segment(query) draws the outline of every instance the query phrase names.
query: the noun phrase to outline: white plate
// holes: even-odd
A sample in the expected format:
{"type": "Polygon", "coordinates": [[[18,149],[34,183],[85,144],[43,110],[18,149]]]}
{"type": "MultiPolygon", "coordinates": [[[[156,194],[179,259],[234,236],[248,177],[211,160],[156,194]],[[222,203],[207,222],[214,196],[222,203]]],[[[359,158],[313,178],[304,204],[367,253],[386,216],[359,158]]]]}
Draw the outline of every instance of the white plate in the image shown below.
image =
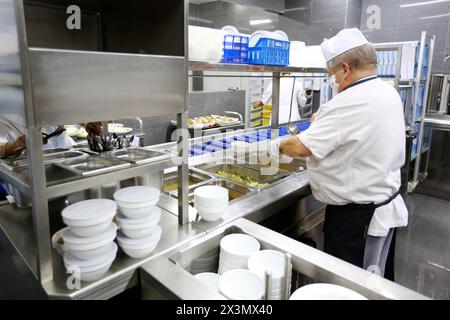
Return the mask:
{"type": "Polygon", "coordinates": [[[133,129],[128,127],[112,127],[108,129],[109,132],[119,134],[127,134],[133,131],[133,129]]]}
{"type": "Polygon", "coordinates": [[[218,292],[219,292],[219,283],[220,275],[216,273],[204,272],[205,273],[200,273],[195,275],[195,279],[196,278],[209,287],[214,290],[218,292]]]}
{"type": "Polygon", "coordinates": [[[75,203],[63,209],[62,214],[63,220],[67,225],[72,226],[79,227],[90,226],[94,225],[110,220],[112,221],[113,218],[116,214],[117,210],[117,206],[115,202],[111,200],[105,199],[92,199],[75,203]]]}
{"type": "Polygon", "coordinates": [[[277,279],[281,279],[285,274],[285,256],[281,252],[273,250],[262,250],[251,255],[248,260],[248,269],[264,279],[265,275],[265,271],[271,271],[273,280],[277,279]]]}
{"type": "Polygon", "coordinates": [[[241,258],[248,258],[251,254],[260,250],[260,243],[254,238],[245,234],[231,234],[222,238],[220,242],[220,246],[221,252],[223,251],[225,255],[229,255],[231,259],[232,258],[240,259],[241,258]]]}
{"type": "Polygon", "coordinates": [[[258,276],[251,272],[247,270],[241,270],[232,270],[225,273],[220,277],[219,282],[219,289],[222,294],[226,297],[233,300],[260,300],[263,298],[265,289],[264,284],[258,276]]]}
{"type": "Polygon", "coordinates": [[[159,199],[160,195],[160,191],[156,188],[144,186],[136,186],[132,187],[126,188],[119,190],[114,193],[114,200],[120,203],[121,206],[127,206],[128,204],[132,206],[154,201],[155,199],[159,199]]]}
{"type": "Polygon", "coordinates": [[[336,285],[319,283],[320,284],[315,284],[307,285],[302,287],[297,290],[291,295],[290,300],[367,300],[367,298],[354,291],[341,286],[336,285]]]}

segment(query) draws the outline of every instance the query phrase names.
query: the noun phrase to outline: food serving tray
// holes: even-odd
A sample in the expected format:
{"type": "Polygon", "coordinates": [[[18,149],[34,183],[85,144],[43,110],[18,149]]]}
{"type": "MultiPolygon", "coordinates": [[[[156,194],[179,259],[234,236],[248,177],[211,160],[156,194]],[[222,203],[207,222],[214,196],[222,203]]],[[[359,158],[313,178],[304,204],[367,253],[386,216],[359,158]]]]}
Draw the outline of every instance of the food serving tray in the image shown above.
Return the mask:
{"type": "Polygon", "coordinates": [[[83,176],[94,175],[117,170],[129,167],[132,164],[121,160],[104,158],[99,156],[89,156],[89,157],[81,159],[70,160],[55,164],[63,169],[70,171],[78,175],[83,176]]]}

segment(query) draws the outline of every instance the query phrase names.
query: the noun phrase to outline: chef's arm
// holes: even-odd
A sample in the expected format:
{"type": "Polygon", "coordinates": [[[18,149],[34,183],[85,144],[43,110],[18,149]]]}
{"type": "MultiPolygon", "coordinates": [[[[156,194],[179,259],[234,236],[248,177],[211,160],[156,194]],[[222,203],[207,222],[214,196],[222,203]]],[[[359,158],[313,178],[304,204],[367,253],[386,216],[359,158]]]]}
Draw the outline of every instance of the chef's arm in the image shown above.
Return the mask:
{"type": "Polygon", "coordinates": [[[0,143],[0,158],[3,158],[8,156],[12,154],[17,150],[25,147],[26,145],[24,136],[20,137],[15,141],[11,142],[6,142],[0,143]]]}
{"type": "Polygon", "coordinates": [[[280,152],[292,158],[294,158],[307,157],[312,155],[311,151],[296,137],[292,137],[282,140],[280,143],[280,152]]]}

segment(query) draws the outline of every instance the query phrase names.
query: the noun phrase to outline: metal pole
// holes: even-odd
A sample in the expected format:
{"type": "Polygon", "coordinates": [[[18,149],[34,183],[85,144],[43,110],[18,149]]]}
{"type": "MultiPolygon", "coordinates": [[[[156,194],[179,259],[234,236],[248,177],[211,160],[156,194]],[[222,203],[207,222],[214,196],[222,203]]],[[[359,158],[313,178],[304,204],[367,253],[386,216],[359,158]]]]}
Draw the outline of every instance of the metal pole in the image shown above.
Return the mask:
{"type": "MultiPolygon", "coordinates": [[[[416,186],[418,182],[418,178],[420,169],[421,158],[423,146],[422,147],[423,142],[424,132],[424,123],[425,113],[427,108],[426,103],[427,105],[428,92],[430,81],[431,73],[431,69],[433,57],[435,41],[435,36],[433,36],[430,41],[429,60],[427,74],[427,80],[425,86],[425,90],[423,103],[423,107],[421,117],[420,127],[419,131],[418,144],[417,158],[416,159],[414,172],[413,181],[414,186],[416,186]]],[[[422,64],[419,64],[419,68],[422,68],[422,64]]],[[[416,96],[418,93],[416,91],[416,96]]],[[[415,113],[415,108],[414,111],[415,113]]]]}
{"type": "Polygon", "coordinates": [[[32,202],[33,226],[35,239],[37,246],[37,265],[40,282],[43,284],[53,280],[53,270],[48,208],[47,189],[42,147],[42,137],[41,128],[35,126],[34,110],[30,61],[29,61],[23,2],[23,1],[13,1],[14,6],[17,28],[23,83],[26,121],[28,130],[26,139],[27,141],[27,155],[30,166],[30,176],[32,195],[31,194],[32,202]]]}

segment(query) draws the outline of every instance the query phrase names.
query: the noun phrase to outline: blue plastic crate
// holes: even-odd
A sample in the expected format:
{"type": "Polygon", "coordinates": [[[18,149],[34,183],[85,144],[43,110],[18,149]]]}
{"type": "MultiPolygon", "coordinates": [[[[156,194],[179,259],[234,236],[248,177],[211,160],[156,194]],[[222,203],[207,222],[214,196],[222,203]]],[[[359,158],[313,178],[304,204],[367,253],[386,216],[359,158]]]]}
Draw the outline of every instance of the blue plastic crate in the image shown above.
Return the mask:
{"type": "Polygon", "coordinates": [[[249,41],[249,37],[240,35],[225,35],[223,45],[224,46],[223,51],[223,56],[221,60],[222,63],[247,64],[248,62],[249,41]]]}
{"type": "Polygon", "coordinates": [[[289,65],[290,41],[284,41],[267,38],[261,38],[255,46],[249,48],[249,64],[264,65],[285,66],[289,65]]]}

